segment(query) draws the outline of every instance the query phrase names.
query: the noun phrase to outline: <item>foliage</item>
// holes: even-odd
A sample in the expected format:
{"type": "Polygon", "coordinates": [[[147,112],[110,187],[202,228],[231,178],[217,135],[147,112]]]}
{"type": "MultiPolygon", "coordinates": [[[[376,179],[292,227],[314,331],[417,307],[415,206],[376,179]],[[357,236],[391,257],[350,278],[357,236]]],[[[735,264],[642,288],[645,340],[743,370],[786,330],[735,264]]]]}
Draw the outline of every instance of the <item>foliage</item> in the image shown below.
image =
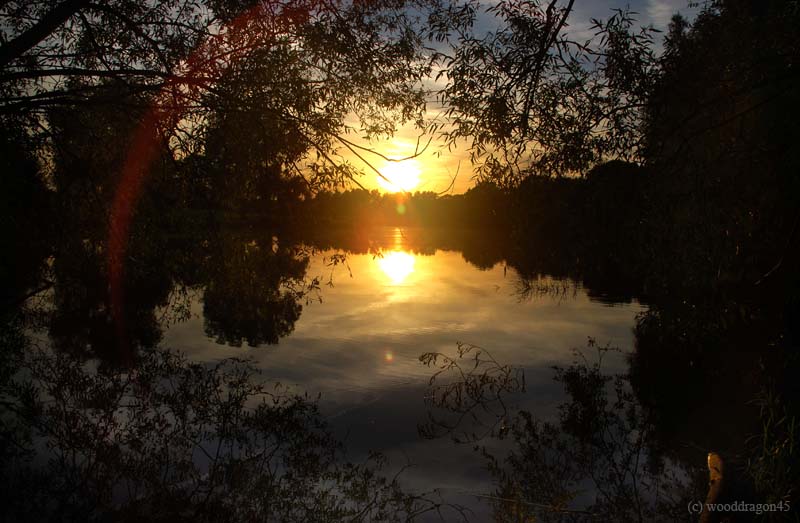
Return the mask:
{"type": "Polygon", "coordinates": [[[797,285],[797,277],[786,268],[798,260],[797,165],[797,85],[794,67],[799,55],[794,31],[799,11],[794,0],[763,2],[736,0],[707,2],[693,23],[677,15],[672,21],[660,56],[652,28],[638,28],[635,12],[617,11],[605,21],[592,20],[594,36],[585,42],[576,41],[568,29],[573,2],[518,1],[501,2],[487,9],[499,27],[483,36],[476,31],[477,9],[448,13],[452,24],[442,23],[443,13],[434,26],[434,34],[451,46],[441,54],[441,78],[447,81],[440,92],[450,127],[441,129],[451,145],[466,141],[478,166],[478,179],[524,188],[519,211],[510,221],[521,237],[545,238],[552,250],[575,259],[586,259],[585,252],[608,251],[606,270],[624,264],[648,279],[649,288],[737,288],[747,293],[778,294],[797,285]],[[615,178],[571,190],[536,180],[548,176],[586,176],[608,161],[628,161],[643,167],[643,176],[633,176],[622,162],[614,168],[615,178]],[[600,230],[602,241],[594,243],[594,232],[600,230]]]}
{"type": "MultiPolygon", "coordinates": [[[[282,178],[292,179],[306,190],[323,186],[342,186],[358,173],[336,153],[337,147],[351,149],[356,147],[345,135],[359,129],[367,138],[390,135],[397,125],[411,119],[421,124],[424,102],[418,86],[428,67],[419,50],[420,41],[402,7],[387,3],[345,4],[323,7],[311,3],[293,3],[293,15],[304,22],[272,35],[265,41],[256,32],[257,45],[225,70],[203,102],[211,111],[200,136],[205,154],[212,170],[217,170],[222,194],[235,196],[237,192],[261,198],[286,198],[276,187],[282,178]],[[350,127],[353,120],[358,122],[355,128],[350,127]]],[[[256,26],[246,32],[259,30],[256,26]]]]}
{"type": "Polygon", "coordinates": [[[437,227],[446,226],[456,229],[460,227],[509,227],[511,218],[508,203],[509,193],[501,190],[493,183],[479,183],[462,195],[438,195],[432,192],[397,193],[390,194],[360,189],[336,192],[320,191],[300,205],[300,224],[309,228],[324,226],[380,226],[384,225],[437,227]]]}
{"type": "Polygon", "coordinates": [[[166,84],[170,76],[177,74],[193,48],[210,35],[219,18],[201,1],[184,1],[138,2],[127,0],[107,2],[37,0],[4,2],[2,9],[3,22],[3,42],[0,52],[3,74],[0,80],[1,113],[4,118],[15,113],[24,113],[32,117],[52,106],[81,104],[97,90],[103,88],[103,79],[111,79],[129,94],[157,91],[166,84]]]}
{"type": "MultiPolygon", "coordinates": [[[[588,167],[610,158],[640,159],[638,126],[656,65],[651,28],[635,31],[635,18],[632,12],[618,10],[606,21],[593,20],[594,37],[585,43],[573,40],[566,29],[574,1],[562,6],[556,1],[510,0],[488,7],[487,12],[499,19],[499,29],[484,36],[474,35],[470,30],[475,18],[462,20],[455,37],[451,37],[451,50],[439,56],[443,65],[439,75],[447,79],[447,85],[439,92],[452,128],[442,131],[451,145],[463,139],[469,143],[473,162],[479,163],[479,178],[492,180],[504,186],[515,185],[528,173],[559,175],[584,172],[588,167]]],[[[438,29],[439,38],[448,39],[450,27],[438,29]]]]}
{"type": "Polygon", "coordinates": [[[799,12],[795,1],[755,2],[735,0],[711,3],[690,26],[680,18],[674,19],[668,36],[666,50],[647,107],[644,131],[647,160],[653,170],[653,217],[650,223],[660,250],[681,252],[684,263],[656,268],[660,273],[679,272],[690,286],[712,283],[750,288],[769,273],[777,278],[776,287],[796,285],[795,278],[780,267],[796,257],[797,241],[796,233],[798,184],[795,145],[797,141],[798,92],[794,65],[799,57],[795,33],[799,12]]]}
{"type": "MultiPolygon", "coordinates": [[[[791,400],[780,395],[773,389],[767,388],[758,396],[758,401],[762,423],[762,431],[751,439],[752,457],[748,465],[748,471],[752,476],[755,489],[764,496],[767,503],[793,502],[796,498],[797,486],[800,477],[798,470],[800,463],[798,459],[797,437],[800,426],[797,416],[797,410],[791,408],[788,404],[791,400]]],[[[765,519],[773,518],[779,520],[779,514],[765,514],[765,519]]]]}
{"type": "Polygon", "coordinates": [[[486,349],[458,342],[455,357],[440,353],[424,353],[419,359],[424,365],[438,369],[430,378],[425,402],[429,409],[427,422],[419,426],[419,433],[426,438],[434,438],[449,434],[457,442],[474,442],[498,430],[503,431],[510,415],[504,396],[526,391],[522,370],[499,364],[486,349]],[[435,409],[439,414],[432,414],[435,409]]]}
{"type": "Polygon", "coordinates": [[[400,487],[397,479],[380,476],[382,460],[377,456],[364,464],[344,463],[339,445],[329,435],[313,402],[276,384],[259,383],[255,370],[248,362],[230,359],[211,366],[189,363],[183,357],[160,348],[142,355],[135,370],[122,373],[95,368],[65,354],[30,346],[22,363],[29,374],[3,384],[2,418],[18,430],[4,432],[2,507],[6,518],[17,521],[231,521],[407,521],[442,507],[430,497],[407,494],[400,487]],[[42,459],[32,459],[34,448],[42,452],[42,459]]]}
{"type": "Polygon", "coordinates": [[[456,358],[434,353],[422,355],[421,361],[438,369],[431,379],[428,396],[429,422],[421,427],[421,433],[429,438],[456,434],[456,441],[476,443],[487,435],[510,441],[508,453],[497,444],[476,447],[486,460],[498,489],[490,496],[497,521],[669,521],[687,520],[686,502],[704,498],[704,471],[664,457],[659,446],[651,411],[638,402],[627,375],[609,375],[602,370],[605,355],[617,349],[599,346],[590,337],[586,351],[597,356],[593,363],[584,351],[575,350],[575,361],[567,367],[554,367],[556,381],[562,384],[568,400],[559,405],[557,421],[546,421],[529,412],[512,407],[508,402],[511,396],[524,390],[523,370],[500,364],[485,351],[468,345],[459,344],[456,358]],[[474,427],[485,429],[481,434],[474,433],[474,427]]]}
{"type": "Polygon", "coordinates": [[[0,132],[0,214],[0,240],[3,244],[0,260],[0,307],[13,306],[33,288],[37,287],[38,281],[45,259],[53,248],[47,242],[52,226],[43,210],[48,208],[51,202],[50,195],[40,174],[41,170],[35,154],[35,143],[12,128],[2,128],[0,132]],[[26,245],[19,250],[18,245],[26,245]]]}
{"type": "MultiPolygon", "coordinates": [[[[335,158],[338,148],[358,149],[345,135],[357,131],[369,137],[390,135],[398,125],[411,120],[421,125],[425,95],[420,82],[430,69],[421,46],[419,25],[412,7],[425,10],[425,3],[382,2],[238,2],[206,0],[154,2],[41,1],[5,3],[2,7],[4,42],[0,49],[4,74],[0,75],[0,115],[6,125],[14,125],[36,135],[59,134],[48,123],[54,108],[82,109],[111,101],[117,109],[132,109],[138,123],[148,109],[156,118],[155,132],[177,160],[192,154],[209,153],[210,170],[218,175],[218,189],[243,190],[248,197],[265,196],[251,185],[275,185],[276,177],[311,175],[310,184],[341,185],[356,172],[335,158]],[[102,95],[110,89],[117,94],[116,100],[102,95]]],[[[114,148],[119,155],[127,153],[125,145],[114,148]]]]}

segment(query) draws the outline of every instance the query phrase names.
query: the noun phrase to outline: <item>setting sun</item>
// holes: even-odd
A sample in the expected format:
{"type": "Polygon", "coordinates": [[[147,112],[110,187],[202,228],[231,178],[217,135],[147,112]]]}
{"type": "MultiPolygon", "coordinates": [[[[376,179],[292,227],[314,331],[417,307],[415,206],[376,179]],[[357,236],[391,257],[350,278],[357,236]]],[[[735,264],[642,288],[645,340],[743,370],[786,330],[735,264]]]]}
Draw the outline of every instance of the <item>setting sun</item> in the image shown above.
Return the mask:
{"type": "Polygon", "coordinates": [[[379,169],[381,173],[386,179],[376,175],[378,184],[384,189],[391,192],[410,191],[414,189],[419,185],[420,181],[421,170],[418,162],[414,159],[410,159],[399,162],[387,162],[383,167],[379,169]]]}

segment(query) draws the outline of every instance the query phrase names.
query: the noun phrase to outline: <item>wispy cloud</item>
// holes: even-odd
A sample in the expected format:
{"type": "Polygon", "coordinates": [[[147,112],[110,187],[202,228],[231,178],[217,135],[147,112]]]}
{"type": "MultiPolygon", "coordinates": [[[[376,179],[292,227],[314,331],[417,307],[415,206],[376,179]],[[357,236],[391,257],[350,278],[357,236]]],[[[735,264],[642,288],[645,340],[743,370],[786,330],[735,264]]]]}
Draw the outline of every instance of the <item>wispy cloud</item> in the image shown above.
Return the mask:
{"type": "Polygon", "coordinates": [[[698,8],[689,8],[687,0],[648,0],[645,13],[648,19],[648,22],[658,29],[665,30],[668,26],[673,15],[679,12],[690,19],[697,13],[698,8]]]}
{"type": "Polygon", "coordinates": [[[648,0],[647,13],[650,22],[655,26],[661,28],[667,27],[671,18],[678,10],[675,4],[679,2],[675,0],[648,0]]]}

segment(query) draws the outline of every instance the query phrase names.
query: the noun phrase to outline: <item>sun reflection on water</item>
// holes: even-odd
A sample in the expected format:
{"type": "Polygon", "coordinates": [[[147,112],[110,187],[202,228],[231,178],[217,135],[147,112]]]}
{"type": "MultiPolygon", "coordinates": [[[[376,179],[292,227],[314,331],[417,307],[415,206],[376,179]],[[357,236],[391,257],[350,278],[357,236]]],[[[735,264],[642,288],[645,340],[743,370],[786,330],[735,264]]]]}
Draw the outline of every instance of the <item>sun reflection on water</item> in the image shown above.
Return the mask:
{"type": "Polygon", "coordinates": [[[392,251],[377,260],[378,265],[393,284],[398,285],[402,283],[410,274],[414,272],[415,258],[413,255],[402,251],[392,251]]]}

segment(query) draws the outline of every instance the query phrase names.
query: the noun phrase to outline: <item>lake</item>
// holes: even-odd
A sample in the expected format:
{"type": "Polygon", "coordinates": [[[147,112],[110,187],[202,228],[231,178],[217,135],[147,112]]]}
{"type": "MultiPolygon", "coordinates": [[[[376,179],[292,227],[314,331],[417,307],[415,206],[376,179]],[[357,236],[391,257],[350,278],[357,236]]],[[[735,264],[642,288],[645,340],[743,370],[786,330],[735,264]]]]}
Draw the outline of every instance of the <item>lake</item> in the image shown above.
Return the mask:
{"type": "Polygon", "coordinates": [[[492,490],[491,479],[483,461],[469,444],[455,445],[449,436],[430,440],[420,437],[417,426],[425,422],[429,408],[424,400],[433,370],[419,361],[423,353],[438,352],[455,355],[458,342],[481,346],[500,363],[525,372],[526,392],[514,394],[509,408],[523,408],[545,419],[553,419],[556,405],[564,399],[563,387],[553,380],[553,365],[567,366],[574,358],[573,349],[585,349],[588,336],[623,351],[606,361],[603,368],[609,372],[625,372],[625,354],[633,350],[633,320],[645,308],[636,301],[614,305],[588,296],[580,282],[543,276],[534,283],[541,292],[532,292],[515,269],[500,261],[482,268],[470,263],[459,250],[420,247],[418,239],[425,231],[397,228],[370,230],[364,245],[373,245],[375,251],[361,254],[333,248],[311,253],[305,279],[319,279],[321,289],[306,295],[293,330],[275,345],[233,346],[218,343],[218,337],[207,333],[202,287],[191,294],[191,316],[166,328],[162,344],[186,353],[194,361],[210,362],[229,357],[252,358],[265,377],[319,397],[323,414],[355,459],[361,459],[371,450],[384,452],[394,466],[413,464],[401,477],[405,485],[421,490],[441,489],[443,495],[480,511],[480,503],[466,493],[486,494],[492,490]]]}
{"type": "MultiPolygon", "coordinates": [[[[758,429],[763,374],[782,363],[780,354],[765,350],[764,333],[779,332],[774,312],[713,296],[648,296],[622,266],[576,259],[498,230],[412,227],[330,228],[298,231],[215,225],[190,233],[138,230],[131,237],[120,288],[109,287],[107,255],[101,243],[65,237],[57,252],[27,276],[43,289],[3,318],[3,382],[10,439],[31,453],[8,451],[21,493],[36,492],[70,506],[80,518],[140,502],[205,504],[212,494],[224,511],[253,509],[262,518],[261,498],[284,511],[361,506],[357,492],[386,496],[374,505],[407,514],[404,495],[468,509],[472,521],[515,518],[523,498],[526,513],[598,514],[611,519],[685,520],[687,502],[704,497],[707,486],[706,455],[712,449],[735,455],[758,429]],[[265,469],[246,468],[266,454],[265,469]],[[48,480],[34,486],[25,482],[39,474],[48,480]]],[[[58,511],[55,501],[19,512],[58,511]]]]}

